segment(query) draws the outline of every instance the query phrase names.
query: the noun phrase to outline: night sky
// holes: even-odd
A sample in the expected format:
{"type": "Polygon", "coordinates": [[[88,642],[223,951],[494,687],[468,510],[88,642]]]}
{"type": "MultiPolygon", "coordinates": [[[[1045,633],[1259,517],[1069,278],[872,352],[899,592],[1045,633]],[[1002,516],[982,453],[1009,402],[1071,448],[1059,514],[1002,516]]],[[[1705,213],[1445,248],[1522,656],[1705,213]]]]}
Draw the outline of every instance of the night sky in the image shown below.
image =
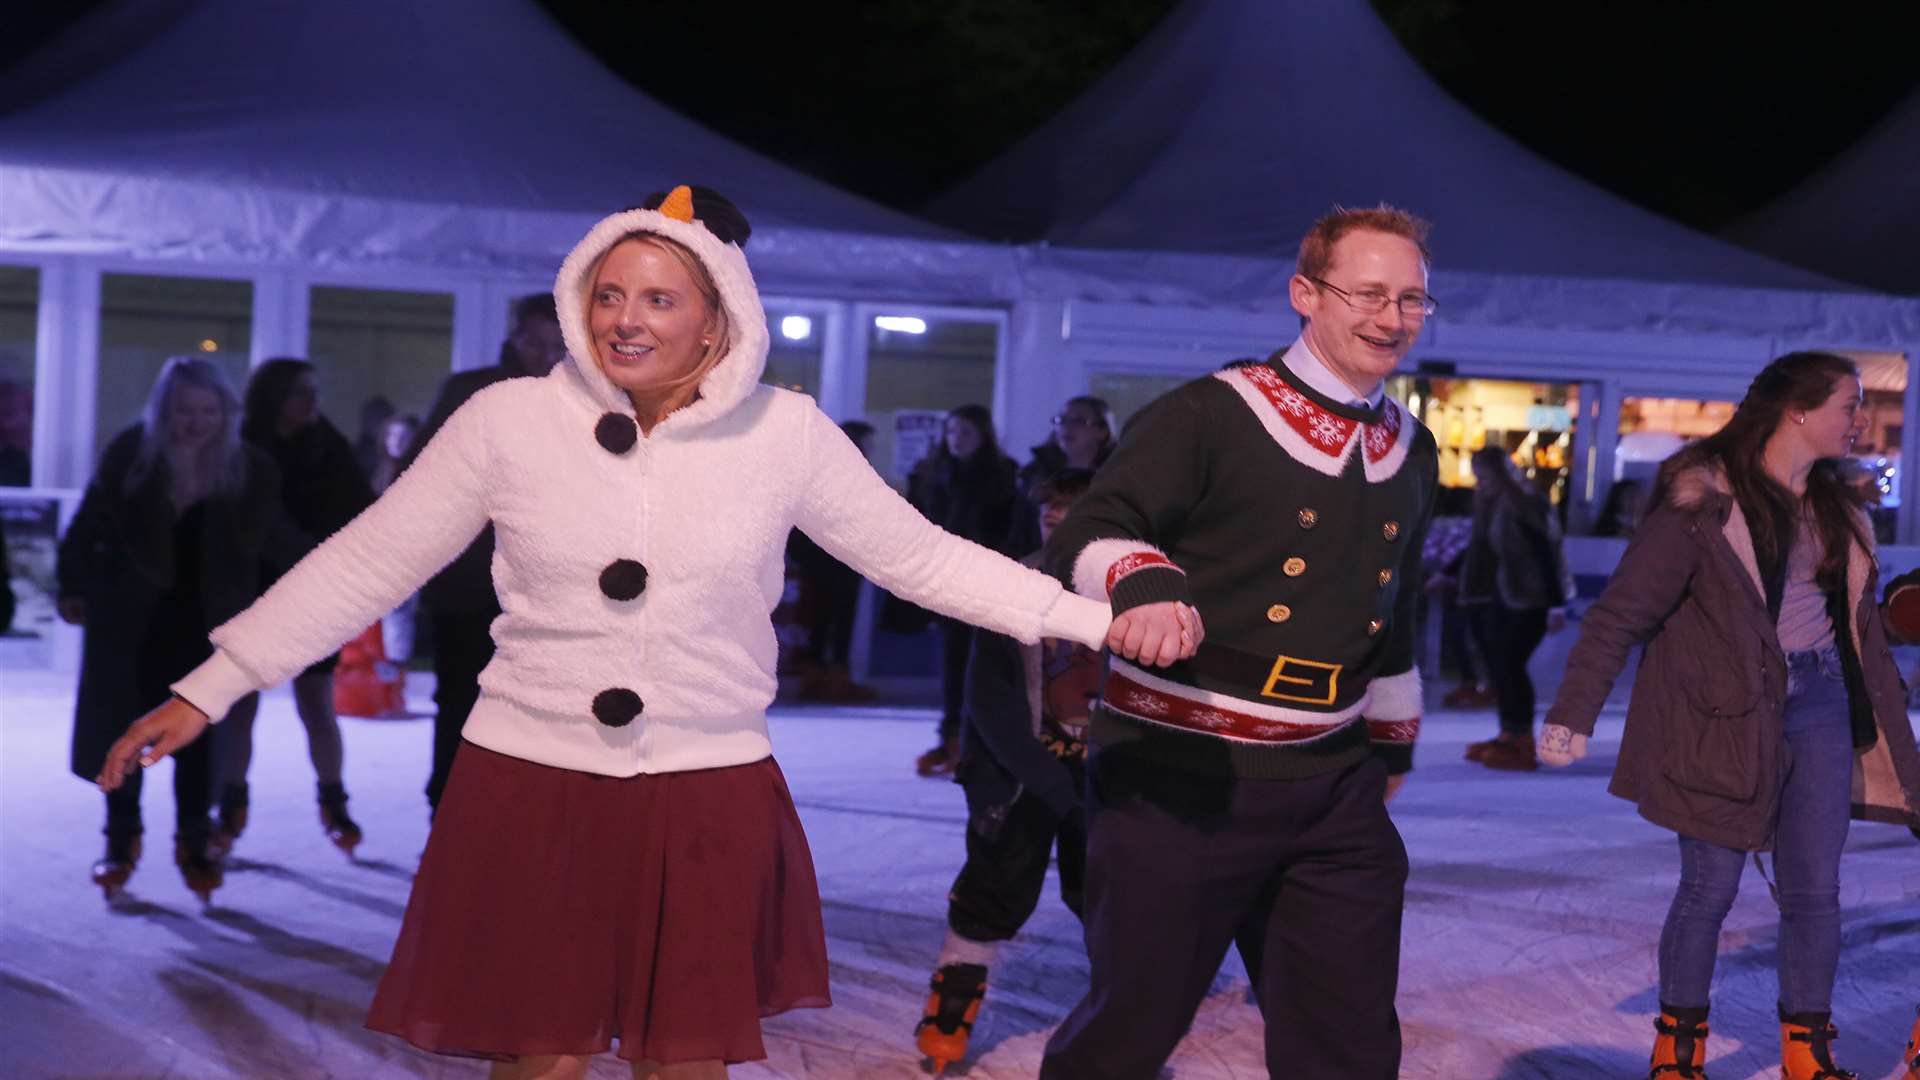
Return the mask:
{"type": "MultiPolygon", "coordinates": [[[[1768,202],[1851,143],[1920,83],[1920,2],[1896,0],[1840,4],[1689,2],[1572,5],[1534,0],[1370,0],[1427,70],[1469,107],[1546,157],[1653,210],[1710,231],[1768,202]]],[[[1031,130],[1107,70],[1176,6],[1175,0],[902,0],[774,5],[707,0],[672,5],[632,0],[538,0],[605,63],[642,90],[738,141],[832,183],[909,211],[1031,130]]],[[[26,5],[10,15],[0,65],[98,4],[26,5]]]]}

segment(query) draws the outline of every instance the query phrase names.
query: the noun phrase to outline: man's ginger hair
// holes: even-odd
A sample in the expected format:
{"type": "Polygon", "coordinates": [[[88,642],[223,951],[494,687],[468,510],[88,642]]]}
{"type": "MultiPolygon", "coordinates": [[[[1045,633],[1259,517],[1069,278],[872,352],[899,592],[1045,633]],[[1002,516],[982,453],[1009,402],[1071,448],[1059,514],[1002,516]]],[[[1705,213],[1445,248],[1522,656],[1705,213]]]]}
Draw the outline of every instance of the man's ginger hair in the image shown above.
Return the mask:
{"type": "Polygon", "coordinates": [[[1384,204],[1372,208],[1352,209],[1337,206],[1316,221],[1301,241],[1297,258],[1296,273],[1311,279],[1324,278],[1330,266],[1333,249],[1339,239],[1351,232],[1363,230],[1379,232],[1406,238],[1416,245],[1424,263],[1431,264],[1432,258],[1427,242],[1431,227],[1430,223],[1404,210],[1384,204]]]}

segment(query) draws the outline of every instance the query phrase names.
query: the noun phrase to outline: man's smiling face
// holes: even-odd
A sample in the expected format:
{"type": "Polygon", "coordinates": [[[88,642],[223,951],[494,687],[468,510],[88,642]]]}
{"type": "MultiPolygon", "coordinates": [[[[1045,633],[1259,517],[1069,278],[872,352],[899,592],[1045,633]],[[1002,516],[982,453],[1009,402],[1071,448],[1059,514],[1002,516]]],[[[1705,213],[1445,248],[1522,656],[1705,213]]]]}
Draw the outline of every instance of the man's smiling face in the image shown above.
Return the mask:
{"type": "Polygon", "coordinates": [[[1418,300],[1427,296],[1427,268],[1418,246],[1409,238],[1370,229],[1353,229],[1334,242],[1327,270],[1319,281],[1295,276],[1290,291],[1295,309],[1309,320],[1304,333],[1316,357],[1359,394],[1368,395],[1393,371],[1415,341],[1425,320],[1418,310],[1418,300]],[[1366,314],[1357,307],[1384,296],[1387,301],[1378,312],[1366,314]],[[1403,305],[1416,311],[1411,318],[1401,312],[1403,305]]]}

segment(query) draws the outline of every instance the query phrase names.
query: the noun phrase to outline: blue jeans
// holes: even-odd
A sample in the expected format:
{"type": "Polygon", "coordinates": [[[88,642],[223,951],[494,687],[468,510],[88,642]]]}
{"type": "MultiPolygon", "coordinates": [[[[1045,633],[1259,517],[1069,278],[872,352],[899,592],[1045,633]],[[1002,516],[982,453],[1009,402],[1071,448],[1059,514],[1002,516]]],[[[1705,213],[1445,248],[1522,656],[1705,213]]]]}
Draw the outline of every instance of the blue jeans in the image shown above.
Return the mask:
{"type": "MultiPolygon", "coordinates": [[[[1773,860],[1781,914],[1777,950],[1780,1005],[1787,1013],[1828,1011],[1840,951],[1838,865],[1849,827],[1853,751],[1847,691],[1837,649],[1831,646],[1788,654],[1788,695],[1784,713],[1785,771],[1778,799],[1773,860]]],[[[1734,900],[1748,853],[1681,835],[1681,879],[1661,935],[1659,953],[1661,1003],[1690,1009],[1707,1007],[1720,927],[1734,900]]]]}

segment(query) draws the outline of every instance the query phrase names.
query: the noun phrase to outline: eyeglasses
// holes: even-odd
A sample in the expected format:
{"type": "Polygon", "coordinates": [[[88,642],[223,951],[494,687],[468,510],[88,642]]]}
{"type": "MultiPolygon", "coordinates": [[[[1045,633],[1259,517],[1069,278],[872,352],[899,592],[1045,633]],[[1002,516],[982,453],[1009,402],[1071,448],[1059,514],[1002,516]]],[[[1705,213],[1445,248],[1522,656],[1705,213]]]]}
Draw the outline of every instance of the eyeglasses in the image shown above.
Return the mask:
{"type": "Polygon", "coordinates": [[[1096,418],[1092,418],[1070,414],[1059,414],[1051,417],[1051,423],[1056,427],[1074,429],[1096,427],[1105,427],[1104,421],[1096,418]]]}
{"type": "Polygon", "coordinates": [[[1382,312],[1390,305],[1396,306],[1400,314],[1407,319],[1423,318],[1433,315],[1437,308],[1437,299],[1427,293],[1408,293],[1395,298],[1380,290],[1371,289],[1358,292],[1349,292],[1317,277],[1309,277],[1310,280],[1341,297],[1352,309],[1363,314],[1372,315],[1382,312]]]}

